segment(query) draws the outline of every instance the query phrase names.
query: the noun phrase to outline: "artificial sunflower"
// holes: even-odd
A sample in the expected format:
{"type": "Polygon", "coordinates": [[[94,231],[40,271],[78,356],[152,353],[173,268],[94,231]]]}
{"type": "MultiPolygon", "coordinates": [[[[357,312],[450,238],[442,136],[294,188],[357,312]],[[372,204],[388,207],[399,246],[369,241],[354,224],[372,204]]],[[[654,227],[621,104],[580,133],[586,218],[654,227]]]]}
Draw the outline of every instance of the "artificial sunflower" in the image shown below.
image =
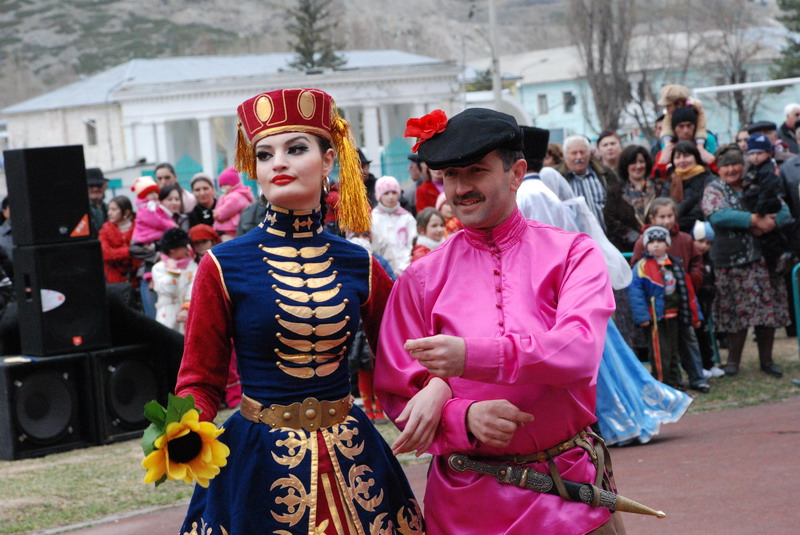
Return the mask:
{"type": "Polygon", "coordinates": [[[224,428],[217,429],[212,422],[199,422],[199,412],[195,407],[192,395],[185,398],[170,395],[166,409],[153,400],[145,406],[145,413],[152,423],[145,432],[142,442],[143,449],[146,456],[141,464],[147,471],[144,480],[145,484],[153,483],[157,486],[166,480],[182,480],[188,483],[195,481],[203,487],[207,487],[210,479],[216,476],[227,463],[229,448],[217,439],[224,432],[224,428]]]}

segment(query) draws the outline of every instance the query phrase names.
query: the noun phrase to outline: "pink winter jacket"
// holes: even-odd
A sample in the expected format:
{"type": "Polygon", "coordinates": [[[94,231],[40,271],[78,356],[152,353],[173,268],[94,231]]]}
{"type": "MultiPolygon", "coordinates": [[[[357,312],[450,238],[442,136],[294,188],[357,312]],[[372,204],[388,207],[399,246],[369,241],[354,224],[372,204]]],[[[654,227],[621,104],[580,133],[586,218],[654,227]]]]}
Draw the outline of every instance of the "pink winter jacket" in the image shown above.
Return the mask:
{"type": "Polygon", "coordinates": [[[241,212],[254,201],[254,196],[251,189],[243,184],[239,184],[220,197],[217,201],[214,211],[214,220],[213,228],[219,232],[235,236],[240,217],[241,212]]]}
{"type": "Polygon", "coordinates": [[[149,201],[145,200],[137,200],[137,206],[136,223],[131,241],[138,243],[150,243],[160,240],[165,231],[176,226],[171,214],[166,208],[156,201],[149,201]]]}

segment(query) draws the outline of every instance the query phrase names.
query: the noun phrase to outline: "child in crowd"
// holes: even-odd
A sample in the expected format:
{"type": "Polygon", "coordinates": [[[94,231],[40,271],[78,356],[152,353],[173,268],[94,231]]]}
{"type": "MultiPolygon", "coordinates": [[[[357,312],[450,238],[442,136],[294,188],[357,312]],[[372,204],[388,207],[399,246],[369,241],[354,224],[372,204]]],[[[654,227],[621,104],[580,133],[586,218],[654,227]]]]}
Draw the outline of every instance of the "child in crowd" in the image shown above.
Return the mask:
{"type": "Polygon", "coordinates": [[[713,243],[715,236],[713,228],[709,222],[697,221],[693,230],[693,234],[695,250],[702,255],[703,263],[703,276],[702,281],[696,288],[696,295],[702,316],[701,327],[696,332],[702,359],[704,374],[707,378],[724,376],[724,371],[715,364],[714,355],[714,343],[711,330],[712,308],[715,291],[713,266],[709,252],[713,243]]]}
{"type": "Polygon", "coordinates": [[[640,327],[651,327],[650,352],[651,372],[655,378],[674,388],[682,388],[679,366],[679,344],[682,331],[681,324],[696,327],[700,325],[695,295],[691,281],[685,274],[678,260],[667,253],[671,241],[669,231],[663,227],[655,225],[646,228],[642,236],[646,253],[633,267],[633,279],[627,290],[634,320],[640,327]]]}
{"type": "MultiPolygon", "coordinates": [[[[669,229],[671,244],[668,248],[669,255],[678,261],[683,272],[691,282],[693,288],[698,287],[702,284],[703,276],[702,255],[695,249],[692,237],[688,234],[681,231],[676,221],[677,217],[677,208],[675,203],[670,197],[659,197],[653,200],[646,214],[647,225],[643,230],[647,229],[651,225],[656,225],[669,229]]],[[[688,376],[690,388],[705,393],[710,392],[710,386],[703,372],[702,361],[702,352],[695,331],[691,325],[681,324],[680,348],[681,362],[688,376]]],[[[632,259],[632,264],[642,258],[644,248],[643,235],[635,241],[632,259]]]]}
{"type": "Polygon", "coordinates": [[[698,145],[703,146],[712,154],[716,149],[716,142],[713,138],[709,144],[706,122],[706,118],[702,104],[698,99],[692,98],[688,88],[684,86],[676,84],[670,84],[662,87],[660,93],[660,97],[657,104],[665,108],[664,120],[662,124],[661,139],[667,141],[678,142],[674,137],[675,135],[672,129],[672,114],[676,109],[686,107],[691,107],[697,112],[697,121],[695,133],[695,140],[698,145]]]}
{"type": "Polygon", "coordinates": [[[190,228],[188,233],[195,255],[195,259],[198,264],[204,255],[214,246],[221,243],[220,235],[210,226],[205,224],[199,224],[190,228]]]}
{"type": "Polygon", "coordinates": [[[444,192],[442,192],[437,199],[435,208],[441,212],[445,222],[445,238],[458,231],[463,229],[463,226],[460,221],[455,215],[452,205],[447,200],[444,192]]]}
{"type": "Polygon", "coordinates": [[[169,184],[161,188],[158,197],[159,201],[162,206],[168,210],[176,226],[186,232],[188,232],[190,224],[189,221],[189,216],[181,211],[181,187],[177,184],[169,184]]]}
{"type": "Polygon", "coordinates": [[[219,234],[222,242],[236,238],[238,225],[242,211],[254,201],[254,195],[250,188],[241,183],[239,173],[232,167],[222,172],[218,178],[218,184],[223,193],[217,201],[214,213],[214,228],[219,234]]]}
{"type": "Polygon", "coordinates": [[[190,304],[192,286],[198,265],[194,260],[194,253],[190,245],[190,239],[186,232],[177,228],[166,230],[160,241],[160,261],[155,264],[152,269],[152,277],[154,288],[158,297],[156,304],[156,321],[183,334],[190,304]]]}
{"type": "Polygon", "coordinates": [[[137,211],[136,222],[131,241],[130,250],[131,256],[142,261],[141,265],[137,273],[137,278],[141,281],[140,286],[142,306],[144,312],[148,317],[155,318],[155,296],[152,291],[151,270],[158,259],[157,245],[166,230],[177,227],[170,211],[159,202],[160,188],[150,176],[141,176],[135,180],[131,188],[136,196],[137,211]]]}
{"type": "Polygon", "coordinates": [[[374,252],[387,260],[395,275],[399,276],[410,263],[413,241],[417,234],[415,218],[399,205],[400,187],[396,178],[389,176],[383,176],[376,181],[375,192],[378,203],[372,211],[372,245],[374,252]]]}
{"type": "MultiPolygon", "coordinates": [[[[773,147],[769,138],[764,133],[754,133],[748,139],[747,158],[750,164],[743,181],[745,187],[742,199],[745,208],[754,214],[765,215],[778,213],[781,209],[781,197],[783,193],[783,183],[777,172],[777,168],[773,159],[773,147]]],[[[777,229],[759,236],[765,262],[771,271],[782,274],[792,268],[792,255],[790,251],[790,243],[783,230],[777,229]]]]}
{"type": "Polygon", "coordinates": [[[417,229],[418,235],[412,253],[412,257],[411,261],[413,262],[425,256],[440,245],[445,239],[445,222],[444,217],[441,212],[433,208],[428,207],[417,215],[417,229]]]}
{"type": "Polygon", "coordinates": [[[136,275],[142,260],[131,258],[130,246],[135,224],[135,214],[130,199],[125,196],[117,196],[109,201],[107,211],[108,220],[101,227],[98,234],[98,238],[101,244],[104,263],[104,271],[107,283],[128,283],[137,288],[139,283],[136,275]]]}

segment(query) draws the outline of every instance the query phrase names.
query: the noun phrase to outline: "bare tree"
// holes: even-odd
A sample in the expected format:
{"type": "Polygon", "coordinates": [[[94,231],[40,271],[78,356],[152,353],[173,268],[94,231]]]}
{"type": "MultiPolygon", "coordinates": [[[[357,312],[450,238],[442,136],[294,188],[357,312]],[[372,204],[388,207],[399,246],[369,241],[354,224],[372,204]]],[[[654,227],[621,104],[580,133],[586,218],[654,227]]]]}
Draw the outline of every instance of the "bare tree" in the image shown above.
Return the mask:
{"type": "Polygon", "coordinates": [[[586,78],[591,89],[601,129],[617,129],[620,125],[620,118],[630,98],[631,93],[628,72],[629,47],[633,28],[636,20],[634,0],[568,0],[568,18],[574,26],[571,32],[585,68],[586,78]]]}
{"type": "MultiPolygon", "coordinates": [[[[745,0],[707,0],[700,9],[706,12],[713,30],[707,37],[704,48],[707,52],[707,56],[722,80],[727,84],[737,84],[752,81],[748,74],[748,67],[765,49],[760,40],[760,36],[756,28],[752,28],[753,22],[758,20],[758,15],[754,10],[752,3],[745,0]]],[[[765,90],[732,91],[732,101],[724,94],[717,99],[723,107],[735,110],[740,124],[745,125],[752,122],[756,111],[766,92],[765,90]]]]}

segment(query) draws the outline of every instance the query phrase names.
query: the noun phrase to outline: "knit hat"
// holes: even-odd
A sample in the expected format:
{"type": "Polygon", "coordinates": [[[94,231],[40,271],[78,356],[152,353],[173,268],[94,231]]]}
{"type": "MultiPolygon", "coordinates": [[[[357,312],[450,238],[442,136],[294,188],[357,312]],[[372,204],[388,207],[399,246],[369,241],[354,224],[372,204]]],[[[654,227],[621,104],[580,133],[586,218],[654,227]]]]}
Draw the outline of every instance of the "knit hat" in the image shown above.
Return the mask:
{"type": "Polygon", "coordinates": [[[400,193],[400,187],[398,182],[396,178],[391,176],[382,176],[376,181],[375,186],[375,193],[376,199],[380,201],[381,198],[386,192],[393,191],[400,193]]]}
{"type": "Polygon", "coordinates": [[[219,235],[211,226],[204,224],[199,224],[190,228],[188,235],[191,242],[197,242],[209,240],[216,244],[220,243],[221,239],[219,235]]]}
{"type": "Polygon", "coordinates": [[[673,110],[671,118],[671,125],[673,129],[679,124],[685,122],[689,122],[697,126],[698,116],[696,109],[690,106],[686,106],[673,110]]]}
{"type": "Polygon", "coordinates": [[[772,144],[769,139],[765,134],[761,133],[753,133],[748,139],[748,154],[756,152],[767,152],[771,153],[773,149],[772,144]]]}
{"type": "Polygon", "coordinates": [[[666,242],[667,246],[671,246],[671,240],[669,232],[666,228],[661,226],[653,225],[644,230],[643,237],[643,245],[646,247],[649,242],[653,240],[658,240],[666,242]]]}
{"type": "Polygon", "coordinates": [[[225,169],[219,176],[217,180],[220,187],[228,185],[229,186],[235,186],[240,184],[240,178],[238,172],[232,167],[225,169]]]}
{"type": "Polygon", "coordinates": [[[694,239],[697,240],[706,239],[710,241],[714,241],[715,237],[715,233],[710,223],[708,222],[697,220],[693,228],[692,234],[694,239]]]}
{"type": "Polygon", "coordinates": [[[159,193],[160,189],[158,185],[152,177],[148,176],[140,176],[134,180],[133,184],[131,187],[131,191],[135,192],[137,199],[144,199],[151,192],[159,193]]]}
{"type": "Polygon", "coordinates": [[[193,188],[196,182],[200,181],[204,181],[208,183],[213,190],[215,187],[214,182],[212,178],[208,174],[200,172],[192,176],[190,183],[190,188],[194,189],[193,188]]]}
{"type": "Polygon", "coordinates": [[[444,192],[441,192],[438,196],[435,203],[435,209],[441,211],[441,207],[445,204],[447,200],[444,192]]]}
{"type": "MultiPolygon", "coordinates": [[[[371,223],[366,187],[361,176],[361,164],[349,124],[339,113],[333,98],[322,90],[316,89],[297,88],[276,90],[259,94],[243,102],[237,109],[239,120],[235,157],[235,169],[246,174],[252,179],[256,179],[255,144],[264,137],[281,133],[300,132],[316,135],[331,142],[338,158],[339,170],[339,195],[338,212],[340,229],[361,232],[368,230],[371,223]]],[[[320,177],[320,189],[322,189],[322,177],[320,177]]]]}
{"type": "Polygon", "coordinates": [[[172,250],[187,246],[191,243],[188,234],[183,230],[179,228],[172,228],[165,231],[159,243],[159,248],[161,252],[167,254],[172,250]]]}

